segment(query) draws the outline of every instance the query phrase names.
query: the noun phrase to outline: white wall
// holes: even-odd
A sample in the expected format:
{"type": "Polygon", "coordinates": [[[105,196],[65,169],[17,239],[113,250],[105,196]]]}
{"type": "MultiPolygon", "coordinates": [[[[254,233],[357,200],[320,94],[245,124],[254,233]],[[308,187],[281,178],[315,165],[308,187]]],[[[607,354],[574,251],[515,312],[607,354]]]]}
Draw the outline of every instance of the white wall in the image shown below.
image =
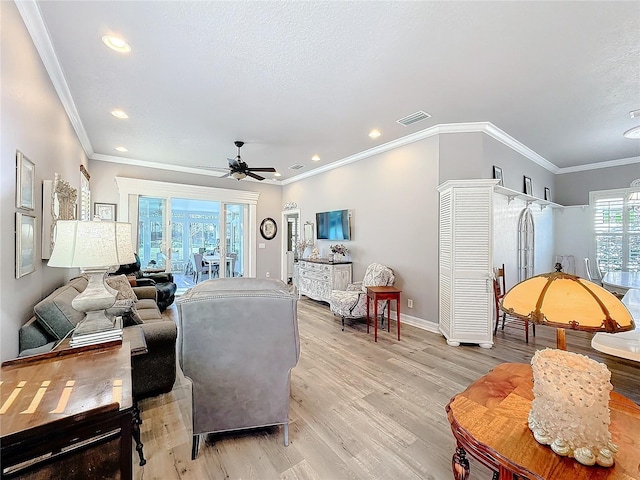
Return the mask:
{"type": "Polygon", "coordinates": [[[18,329],[33,315],[33,306],[41,299],[72,276],[71,270],[47,267],[41,258],[42,192],[42,180],[53,180],[56,171],[75,188],[79,188],[80,176],[80,165],[87,163],[86,157],[20,16],[13,2],[1,1],[0,6],[0,51],[1,65],[0,74],[1,94],[0,107],[2,118],[0,125],[0,175],[2,200],[0,210],[0,356],[2,360],[14,357],[18,354],[18,329]],[[15,216],[16,172],[15,154],[17,148],[35,164],[35,211],[29,213],[36,217],[37,232],[36,257],[36,271],[19,279],[15,279],[15,216]]]}
{"type": "Polygon", "coordinates": [[[569,206],[557,211],[554,220],[554,228],[556,233],[555,240],[555,251],[556,255],[574,255],[576,264],[576,275],[586,278],[586,274],[584,264],[584,258],[590,257],[591,261],[592,269],[595,268],[592,251],[591,244],[590,209],[585,205],[581,206],[569,206]]]}
{"type": "MultiPolygon", "coordinates": [[[[368,265],[374,261],[392,267],[397,275],[396,285],[403,290],[401,311],[407,322],[430,322],[437,324],[438,287],[437,278],[438,252],[437,220],[438,216],[438,138],[432,137],[345,166],[283,187],[283,202],[296,201],[301,213],[301,222],[310,221],[315,224],[315,212],[349,208],[352,212],[353,241],[343,242],[349,248],[353,263],[354,280],[361,280],[368,265]],[[411,310],[407,306],[407,298],[414,299],[414,306],[411,310]]],[[[319,245],[323,253],[331,242],[321,241],[319,245]]]]}

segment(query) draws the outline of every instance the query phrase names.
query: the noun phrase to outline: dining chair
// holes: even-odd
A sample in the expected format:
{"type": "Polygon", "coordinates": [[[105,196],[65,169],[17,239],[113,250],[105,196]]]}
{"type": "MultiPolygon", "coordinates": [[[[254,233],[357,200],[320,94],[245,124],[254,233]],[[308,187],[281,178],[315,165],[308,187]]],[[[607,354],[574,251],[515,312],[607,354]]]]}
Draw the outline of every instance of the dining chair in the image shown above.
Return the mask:
{"type": "Polygon", "coordinates": [[[597,265],[598,275],[596,276],[592,275],[592,272],[590,266],[590,260],[588,257],[584,258],[584,264],[585,268],[586,276],[588,280],[601,286],[602,286],[602,276],[600,272],[599,265],[597,265]]]}
{"type": "MultiPolygon", "coordinates": [[[[503,263],[502,266],[494,268],[493,288],[494,292],[495,312],[496,319],[494,331],[494,335],[497,335],[498,326],[500,319],[501,314],[502,316],[502,325],[501,329],[504,330],[505,326],[507,313],[503,311],[501,312],[499,307],[500,301],[506,293],[505,267],[503,263]]],[[[514,322],[524,322],[525,340],[527,344],[529,340],[529,322],[525,320],[521,320],[511,316],[514,322]]],[[[535,324],[532,323],[533,336],[535,336],[535,324]]]]}
{"type": "Polygon", "coordinates": [[[198,253],[194,253],[191,258],[192,266],[194,281],[197,284],[201,278],[204,270],[203,255],[198,253]]]}

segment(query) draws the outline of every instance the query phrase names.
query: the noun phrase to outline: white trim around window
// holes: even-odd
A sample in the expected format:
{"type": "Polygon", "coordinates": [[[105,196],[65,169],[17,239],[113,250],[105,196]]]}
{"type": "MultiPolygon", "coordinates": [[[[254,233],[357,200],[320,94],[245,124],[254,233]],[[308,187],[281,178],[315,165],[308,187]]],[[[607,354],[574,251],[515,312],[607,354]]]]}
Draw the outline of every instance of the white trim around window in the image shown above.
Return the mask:
{"type": "Polygon", "coordinates": [[[248,232],[249,250],[247,259],[249,269],[248,276],[255,276],[256,272],[257,204],[259,196],[259,192],[225,189],[220,188],[191,185],[123,177],[115,177],[116,184],[119,194],[118,221],[133,223],[133,231],[137,231],[137,215],[130,215],[130,211],[137,212],[137,200],[139,196],[151,196],[161,198],[180,198],[211,201],[218,201],[224,203],[236,203],[248,205],[248,232]],[[130,208],[121,208],[126,205],[130,208]]]}

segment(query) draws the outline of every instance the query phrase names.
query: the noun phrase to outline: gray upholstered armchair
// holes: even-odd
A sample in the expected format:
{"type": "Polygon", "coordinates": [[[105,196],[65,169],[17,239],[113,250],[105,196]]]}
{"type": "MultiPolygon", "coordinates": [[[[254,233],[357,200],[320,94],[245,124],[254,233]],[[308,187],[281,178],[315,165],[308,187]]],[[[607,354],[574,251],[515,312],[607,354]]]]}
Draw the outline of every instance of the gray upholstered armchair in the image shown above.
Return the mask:
{"type": "Polygon", "coordinates": [[[290,390],[290,371],[298,362],[300,351],[297,316],[297,297],[289,293],[287,286],[279,280],[248,278],[223,278],[203,281],[177,300],[178,315],[178,358],[184,374],[192,381],[193,403],[192,423],[193,430],[192,458],[197,457],[200,435],[204,434],[278,425],[284,425],[284,444],[288,446],[288,429],[290,390]]]}
{"type": "MultiPolygon", "coordinates": [[[[376,263],[368,265],[364,276],[363,281],[349,284],[346,291],[338,290],[333,290],[330,299],[330,308],[333,313],[340,316],[342,320],[342,329],[344,332],[344,322],[345,318],[361,318],[366,316],[366,292],[368,286],[392,286],[395,281],[395,276],[392,269],[383,265],[376,263]]],[[[382,311],[382,316],[384,319],[384,311],[387,301],[379,301],[379,311],[382,311]]]]}

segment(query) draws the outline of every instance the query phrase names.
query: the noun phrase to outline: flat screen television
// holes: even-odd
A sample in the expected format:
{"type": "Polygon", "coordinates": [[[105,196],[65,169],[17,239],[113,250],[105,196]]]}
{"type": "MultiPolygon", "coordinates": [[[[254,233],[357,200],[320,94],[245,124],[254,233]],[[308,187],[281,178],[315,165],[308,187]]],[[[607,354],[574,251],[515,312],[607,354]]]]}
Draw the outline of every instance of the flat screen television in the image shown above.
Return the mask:
{"type": "Polygon", "coordinates": [[[337,210],[333,211],[316,213],[317,239],[336,240],[351,240],[351,220],[348,210],[337,210]]]}

